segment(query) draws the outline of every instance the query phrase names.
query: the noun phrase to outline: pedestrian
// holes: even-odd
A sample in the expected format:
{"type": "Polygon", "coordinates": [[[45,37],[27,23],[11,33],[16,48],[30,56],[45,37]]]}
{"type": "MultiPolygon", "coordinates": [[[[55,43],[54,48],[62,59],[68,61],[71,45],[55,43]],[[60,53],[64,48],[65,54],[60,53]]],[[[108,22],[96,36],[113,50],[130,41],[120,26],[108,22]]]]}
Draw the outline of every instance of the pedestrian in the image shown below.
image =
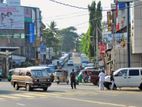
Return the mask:
{"type": "Polygon", "coordinates": [[[50,76],[51,80],[51,82],[54,82],[54,77],[53,72],[50,76]]]}
{"type": "Polygon", "coordinates": [[[76,89],[76,76],[73,68],[72,71],[70,74],[71,87],[72,89],[76,89]]]}
{"type": "Polygon", "coordinates": [[[104,70],[102,70],[99,74],[99,88],[100,90],[104,90],[104,86],[105,76],[104,70]]]}
{"type": "Polygon", "coordinates": [[[114,90],[114,83],[115,85],[114,80],[113,74],[112,72],[110,76],[111,86],[111,90],[114,90]]]}

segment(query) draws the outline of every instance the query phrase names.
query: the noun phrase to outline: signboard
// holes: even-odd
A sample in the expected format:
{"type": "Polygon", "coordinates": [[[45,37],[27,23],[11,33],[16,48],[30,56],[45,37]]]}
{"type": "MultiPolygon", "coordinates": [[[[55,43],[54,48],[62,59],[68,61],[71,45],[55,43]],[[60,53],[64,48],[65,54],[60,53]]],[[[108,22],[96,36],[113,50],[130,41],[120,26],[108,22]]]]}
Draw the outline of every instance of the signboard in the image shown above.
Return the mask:
{"type": "Polygon", "coordinates": [[[20,4],[20,0],[7,0],[7,4],[10,6],[20,6],[21,2],[20,4]]]}
{"type": "Polygon", "coordinates": [[[7,6],[1,6],[0,9],[0,29],[24,29],[24,8],[23,7],[19,7],[7,6]]]}
{"type": "Polygon", "coordinates": [[[106,49],[106,44],[102,42],[101,43],[100,41],[99,46],[100,55],[105,53],[106,49]]]}
{"type": "Polygon", "coordinates": [[[40,54],[46,54],[46,47],[45,43],[41,43],[40,46],[40,54]]]}
{"type": "Polygon", "coordinates": [[[30,43],[34,43],[35,39],[34,30],[34,23],[30,23],[29,26],[29,41],[30,43]]]}
{"type": "Polygon", "coordinates": [[[118,0],[118,2],[131,2],[135,0],[133,0],[118,0]]]}
{"type": "Polygon", "coordinates": [[[28,7],[26,7],[25,6],[24,11],[25,22],[32,22],[32,8],[28,7]]]}

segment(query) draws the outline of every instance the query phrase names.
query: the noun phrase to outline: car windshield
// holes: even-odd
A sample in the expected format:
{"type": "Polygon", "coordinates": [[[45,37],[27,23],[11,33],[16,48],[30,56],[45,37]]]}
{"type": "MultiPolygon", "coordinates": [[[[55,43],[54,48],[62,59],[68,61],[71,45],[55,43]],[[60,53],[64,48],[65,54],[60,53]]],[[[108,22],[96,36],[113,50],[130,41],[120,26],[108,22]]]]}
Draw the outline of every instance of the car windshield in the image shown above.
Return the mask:
{"type": "Polygon", "coordinates": [[[49,76],[47,71],[44,69],[42,70],[32,70],[32,76],[37,77],[45,77],[49,76]]]}

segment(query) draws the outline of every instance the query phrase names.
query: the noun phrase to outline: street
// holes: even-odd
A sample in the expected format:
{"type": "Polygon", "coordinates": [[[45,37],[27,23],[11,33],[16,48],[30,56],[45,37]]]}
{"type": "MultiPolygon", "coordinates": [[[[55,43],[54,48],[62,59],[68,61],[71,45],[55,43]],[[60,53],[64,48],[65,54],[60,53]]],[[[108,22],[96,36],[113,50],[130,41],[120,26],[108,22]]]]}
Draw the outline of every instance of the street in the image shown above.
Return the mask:
{"type": "MultiPolygon", "coordinates": [[[[1,107],[40,107],[38,106],[47,107],[94,107],[141,107],[142,103],[141,101],[142,97],[142,95],[141,91],[137,88],[124,88],[116,90],[108,90],[100,91],[98,87],[99,86],[95,86],[91,83],[79,83],[81,84],[77,85],[77,89],[71,89],[71,86],[66,84],[67,83],[62,83],[58,84],[54,83],[49,88],[47,92],[43,92],[41,89],[37,89],[33,91],[27,92],[24,88],[17,91],[11,86],[10,82],[5,81],[1,81],[3,82],[0,82],[0,101],[1,107]]],[[[72,58],[75,63],[75,65],[80,63],[79,58],[80,57],[76,57],[72,56],[74,57],[72,58]]],[[[73,68],[75,68],[73,66],[69,66],[65,65],[65,68],[69,70],[70,73],[73,68]]]]}
{"type": "Polygon", "coordinates": [[[67,85],[64,83],[62,83],[58,85],[55,83],[54,82],[50,88],[49,88],[47,92],[43,92],[42,90],[38,89],[34,91],[28,92],[24,90],[26,89],[21,89],[18,91],[14,90],[12,86],[11,86],[9,82],[1,82],[0,89],[0,103],[2,107],[18,107],[22,106],[31,107],[38,107],[40,106],[45,107],[49,106],[58,107],[94,107],[92,106],[99,107],[141,107],[142,102],[141,101],[142,97],[142,93],[138,89],[132,88],[125,88],[121,90],[112,91],[108,90],[100,91],[98,88],[98,87],[88,83],[87,84],[83,83],[77,86],[77,89],[72,90],[70,86],[71,85],[67,85]]]}

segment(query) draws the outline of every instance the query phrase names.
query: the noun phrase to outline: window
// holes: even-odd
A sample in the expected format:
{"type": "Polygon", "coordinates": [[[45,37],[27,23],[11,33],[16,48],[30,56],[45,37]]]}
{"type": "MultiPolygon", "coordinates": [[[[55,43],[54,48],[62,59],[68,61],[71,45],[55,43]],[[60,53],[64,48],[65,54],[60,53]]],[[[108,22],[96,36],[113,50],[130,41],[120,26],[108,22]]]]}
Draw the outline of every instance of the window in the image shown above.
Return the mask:
{"type": "Polygon", "coordinates": [[[126,69],[124,70],[120,70],[122,71],[118,72],[117,76],[127,76],[127,70],[126,69]]]}
{"type": "Polygon", "coordinates": [[[27,71],[26,76],[31,76],[31,74],[32,73],[28,72],[27,71]]]}
{"type": "Polygon", "coordinates": [[[32,75],[35,77],[43,77],[43,75],[41,71],[42,70],[32,70],[32,75]]]}
{"type": "Polygon", "coordinates": [[[141,71],[141,76],[142,74],[142,69],[141,71]]]}
{"type": "Polygon", "coordinates": [[[134,70],[129,70],[129,76],[138,76],[139,74],[139,70],[137,69],[132,69],[134,70]]]}

